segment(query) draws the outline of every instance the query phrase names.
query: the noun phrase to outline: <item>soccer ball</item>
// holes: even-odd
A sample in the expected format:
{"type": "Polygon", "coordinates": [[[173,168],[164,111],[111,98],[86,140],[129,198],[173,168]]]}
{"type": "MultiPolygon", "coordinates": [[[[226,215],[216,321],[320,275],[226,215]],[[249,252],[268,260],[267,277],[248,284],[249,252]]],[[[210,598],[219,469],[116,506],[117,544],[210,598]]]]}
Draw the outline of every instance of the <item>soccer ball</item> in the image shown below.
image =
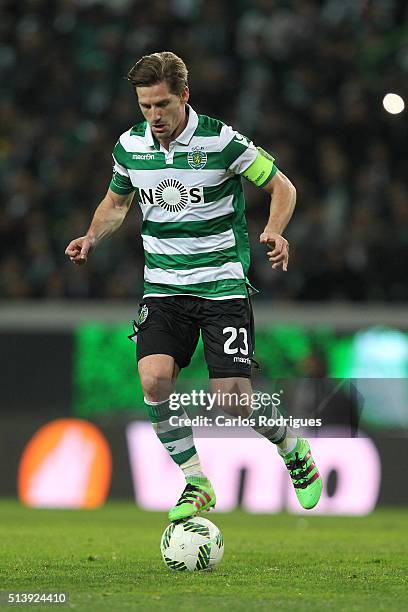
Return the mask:
{"type": "Polygon", "coordinates": [[[171,523],[165,530],[162,536],[160,547],[164,562],[170,569],[178,571],[190,571],[203,570],[213,568],[221,561],[224,551],[224,539],[218,528],[210,521],[201,517],[192,517],[180,523],[171,523]]]}

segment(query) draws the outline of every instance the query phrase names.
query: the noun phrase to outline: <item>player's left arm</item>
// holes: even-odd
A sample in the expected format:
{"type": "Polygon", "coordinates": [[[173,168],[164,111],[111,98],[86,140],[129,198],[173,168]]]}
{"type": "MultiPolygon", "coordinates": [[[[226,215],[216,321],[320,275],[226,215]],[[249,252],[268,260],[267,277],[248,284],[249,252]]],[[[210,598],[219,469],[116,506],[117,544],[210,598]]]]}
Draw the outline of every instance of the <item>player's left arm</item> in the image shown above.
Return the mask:
{"type": "Polygon", "coordinates": [[[289,256],[289,243],[282,235],[293,214],[296,202],[296,190],[292,182],[278,169],[276,173],[273,177],[263,188],[271,197],[269,217],[264,230],[260,236],[260,243],[268,245],[271,249],[267,252],[267,256],[274,269],[282,267],[283,271],[287,271],[289,256]]]}
{"type": "Polygon", "coordinates": [[[269,217],[264,230],[260,236],[260,242],[271,247],[267,254],[273,269],[282,267],[283,271],[287,271],[289,256],[289,243],[282,235],[293,213],[296,202],[296,190],[292,182],[274,165],[274,158],[259,147],[255,161],[242,173],[249,181],[266,191],[271,196],[269,217]]]}
{"type": "Polygon", "coordinates": [[[226,143],[221,153],[225,166],[231,173],[243,176],[256,186],[265,190],[271,197],[269,218],[264,230],[260,236],[260,242],[271,247],[267,255],[274,269],[281,268],[287,270],[289,255],[289,244],[282,234],[292,215],[296,200],[296,190],[290,180],[276,167],[274,158],[260,147],[256,147],[248,138],[237,132],[230,126],[223,126],[220,135],[220,140],[226,143]]]}

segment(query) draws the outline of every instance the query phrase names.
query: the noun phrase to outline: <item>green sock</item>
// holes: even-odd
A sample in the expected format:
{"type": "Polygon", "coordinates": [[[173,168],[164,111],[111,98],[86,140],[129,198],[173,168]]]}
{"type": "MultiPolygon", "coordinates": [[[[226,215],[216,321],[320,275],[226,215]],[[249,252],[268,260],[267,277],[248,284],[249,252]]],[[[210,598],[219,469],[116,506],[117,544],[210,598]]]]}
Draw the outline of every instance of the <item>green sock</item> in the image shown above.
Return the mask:
{"type": "Polygon", "coordinates": [[[186,420],[188,416],[182,408],[174,410],[169,409],[169,400],[158,402],[151,402],[144,400],[154,431],[174,462],[180,465],[186,462],[197,453],[194,443],[192,429],[190,425],[186,426],[178,422],[179,419],[186,420]],[[173,424],[169,423],[172,416],[173,424]]]}

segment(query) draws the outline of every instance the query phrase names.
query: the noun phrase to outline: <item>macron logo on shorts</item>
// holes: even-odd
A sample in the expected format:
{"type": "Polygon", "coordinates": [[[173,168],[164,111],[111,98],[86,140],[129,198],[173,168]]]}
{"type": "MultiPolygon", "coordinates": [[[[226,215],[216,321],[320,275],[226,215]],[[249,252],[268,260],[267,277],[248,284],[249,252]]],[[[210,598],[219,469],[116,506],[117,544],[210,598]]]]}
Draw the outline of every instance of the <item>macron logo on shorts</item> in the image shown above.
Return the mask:
{"type": "Polygon", "coordinates": [[[244,363],[250,365],[251,365],[251,359],[248,357],[243,357],[235,356],[233,359],[234,363],[244,363]]]}

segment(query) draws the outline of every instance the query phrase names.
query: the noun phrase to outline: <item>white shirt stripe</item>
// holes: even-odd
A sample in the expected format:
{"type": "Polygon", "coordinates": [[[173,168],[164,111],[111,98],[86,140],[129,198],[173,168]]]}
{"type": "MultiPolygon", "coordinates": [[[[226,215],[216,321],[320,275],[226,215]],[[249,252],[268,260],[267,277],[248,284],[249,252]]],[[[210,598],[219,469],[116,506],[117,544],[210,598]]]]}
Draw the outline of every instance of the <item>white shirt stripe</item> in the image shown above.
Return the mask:
{"type": "Polygon", "coordinates": [[[178,255],[192,255],[200,253],[212,252],[229,248],[235,246],[235,237],[232,229],[221,233],[200,238],[193,237],[191,238],[180,238],[162,239],[142,234],[144,250],[153,254],[178,255]]]}
{"type": "MultiPolygon", "coordinates": [[[[157,298],[173,297],[176,295],[187,295],[190,297],[196,297],[203,298],[203,296],[199,294],[189,293],[183,293],[181,292],[176,294],[174,293],[144,293],[144,297],[159,297],[157,298]]],[[[205,298],[213,301],[220,300],[225,301],[223,300],[238,299],[246,299],[248,296],[241,294],[235,295],[228,295],[215,297],[213,296],[207,296],[205,298]]]]}
{"type": "Polygon", "coordinates": [[[225,169],[203,169],[199,170],[189,169],[182,169],[170,167],[165,167],[160,169],[143,171],[132,169],[128,170],[132,183],[140,188],[155,188],[162,180],[170,178],[176,179],[189,189],[196,187],[212,187],[219,186],[233,175],[227,175],[225,169]]]}
{"type": "Polygon", "coordinates": [[[240,280],[245,279],[242,266],[240,262],[229,262],[219,267],[205,267],[186,270],[168,270],[144,268],[144,277],[146,281],[150,283],[180,285],[191,285],[199,283],[216,281],[228,279],[235,279],[240,280]]]}
{"type": "Polygon", "coordinates": [[[243,153],[230,165],[230,170],[237,174],[241,174],[246,171],[249,167],[255,160],[258,154],[257,150],[252,144],[252,147],[249,147],[243,151],[243,153]]]}
{"type": "Polygon", "coordinates": [[[131,135],[131,129],[121,135],[119,142],[127,152],[131,153],[138,152],[142,153],[147,152],[152,152],[152,148],[147,145],[144,137],[139,135],[131,135]]]}
{"type": "Polygon", "coordinates": [[[129,173],[127,169],[125,167],[118,163],[116,159],[114,157],[114,160],[113,171],[118,173],[123,176],[129,178],[129,173]]]}
{"type": "Polygon", "coordinates": [[[208,221],[234,212],[234,205],[233,207],[234,196],[230,195],[210,203],[205,203],[202,201],[196,204],[191,203],[184,209],[177,213],[171,213],[164,211],[160,206],[140,203],[144,219],[156,222],[174,222],[197,221],[208,221]]]}

